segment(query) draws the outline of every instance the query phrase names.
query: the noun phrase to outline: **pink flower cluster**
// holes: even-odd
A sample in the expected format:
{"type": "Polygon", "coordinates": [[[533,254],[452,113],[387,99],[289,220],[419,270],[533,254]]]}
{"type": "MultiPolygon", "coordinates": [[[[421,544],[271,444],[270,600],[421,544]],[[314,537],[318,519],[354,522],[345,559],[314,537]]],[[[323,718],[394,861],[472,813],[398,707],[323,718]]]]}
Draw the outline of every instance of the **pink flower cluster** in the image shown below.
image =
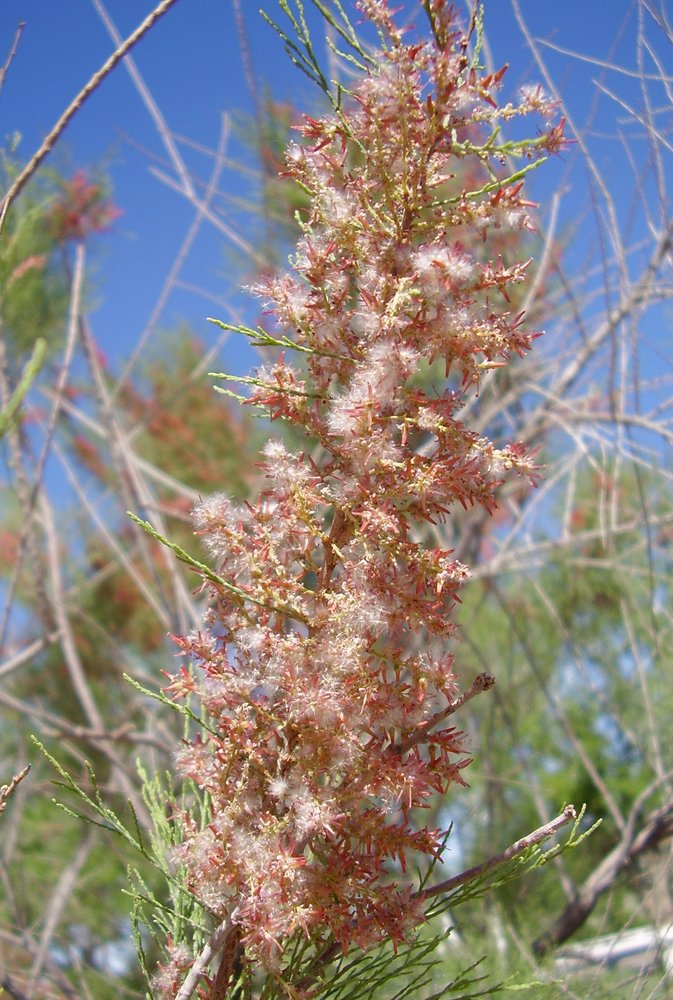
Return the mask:
{"type": "MultiPolygon", "coordinates": [[[[454,10],[442,0],[428,0],[433,40],[405,42],[384,0],[361,0],[357,5],[381,30],[388,43],[340,113],[303,122],[303,141],[288,150],[286,171],[311,193],[311,210],[290,271],[263,281],[259,287],[278,334],[291,338],[305,364],[295,368],[284,355],[252,379],[251,403],[297,427],[317,444],[310,457],[271,440],[264,452],[266,487],[254,502],[237,506],[225,495],[211,496],[195,509],[196,526],[226,586],[207,581],[212,600],[202,631],[176,640],[198,670],[176,674],[168,690],[176,697],[195,692],[205,711],[207,727],[180,750],[177,769],[209,794],[210,816],[205,828],[186,815],[184,842],[173,855],[188,871],[189,888],[218,921],[230,920],[246,957],[271,971],[281,968],[285,946],[294,932],[365,948],[385,937],[399,942],[423,916],[410,891],[391,876],[391,861],[404,868],[410,853],[436,856],[442,832],[416,826],[418,808],[463,779],[463,735],[445,722],[460,692],[447,642],[456,634],[452,614],[468,570],[446,550],[427,543],[427,527],[444,519],[456,505],[495,508],[496,490],[509,470],[534,478],[536,467],[521,445],[500,449],[462,424],[456,414],[484,371],[528,350],[533,336],[508,304],[510,287],[524,279],[526,262],[487,259],[490,230],[531,228],[520,184],[488,183],[504,154],[484,139],[484,126],[500,122],[496,96],[501,74],[485,76],[469,65],[468,38],[460,34],[454,10]],[[464,193],[459,178],[466,158],[483,177],[481,193],[464,193]],[[440,358],[453,389],[429,389],[428,366],[440,358]]],[[[540,156],[547,145],[540,136],[519,153],[540,156]]],[[[559,148],[558,127],[548,127],[549,147],[559,148]]],[[[523,100],[549,110],[537,90],[523,100]]]]}

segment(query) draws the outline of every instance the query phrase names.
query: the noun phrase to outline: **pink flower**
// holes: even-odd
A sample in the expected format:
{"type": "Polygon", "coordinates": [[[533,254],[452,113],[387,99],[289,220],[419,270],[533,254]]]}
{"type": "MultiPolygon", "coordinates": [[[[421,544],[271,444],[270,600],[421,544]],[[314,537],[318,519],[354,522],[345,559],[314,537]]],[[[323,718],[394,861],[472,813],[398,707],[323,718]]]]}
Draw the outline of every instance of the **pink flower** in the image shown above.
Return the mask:
{"type": "MultiPolygon", "coordinates": [[[[290,147],[286,170],[312,194],[310,215],[290,273],[264,278],[257,290],[279,335],[296,344],[306,365],[299,370],[285,354],[250,378],[250,403],[318,442],[315,460],[274,440],[263,451],[266,486],[255,500],[238,507],[222,494],[203,501],[194,512],[196,527],[227,585],[207,582],[213,598],[205,629],[178,642],[197,667],[194,686],[206,713],[208,728],[178,754],[178,770],[209,792],[210,819],[203,829],[192,823],[175,855],[188,871],[190,889],[219,920],[226,914],[240,935],[246,959],[273,971],[282,967],[285,947],[295,931],[365,948],[385,937],[401,942],[423,916],[408,887],[390,882],[390,862],[405,866],[410,855],[437,856],[443,833],[411,824],[415,810],[464,780],[464,734],[443,722],[459,692],[447,641],[455,638],[454,610],[469,570],[449,551],[426,544],[428,526],[443,521],[456,506],[496,509],[496,492],[506,474],[536,475],[531,457],[519,444],[499,451],[456,417],[468,394],[478,390],[483,371],[526,353],[534,337],[509,304],[511,287],[524,280],[528,261],[488,259],[488,236],[493,229],[531,225],[521,185],[485,183],[483,194],[465,194],[456,178],[470,158],[478,175],[484,160],[501,156],[496,143],[478,146],[480,124],[498,122],[501,73],[483,77],[469,69],[453,9],[440,0],[427,4],[434,22],[433,43],[404,42],[385,0],[361,0],[358,7],[388,35],[388,45],[339,116],[303,119],[303,145],[290,147]],[[454,388],[433,390],[421,376],[440,358],[454,388]]],[[[521,144],[522,156],[558,147],[557,128],[551,128],[547,143],[521,144]]],[[[525,110],[539,110],[544,98],[527,93],[525,110]]],[[[171,689],[180,697],[189,687],[178,677],[171,689]]]]}

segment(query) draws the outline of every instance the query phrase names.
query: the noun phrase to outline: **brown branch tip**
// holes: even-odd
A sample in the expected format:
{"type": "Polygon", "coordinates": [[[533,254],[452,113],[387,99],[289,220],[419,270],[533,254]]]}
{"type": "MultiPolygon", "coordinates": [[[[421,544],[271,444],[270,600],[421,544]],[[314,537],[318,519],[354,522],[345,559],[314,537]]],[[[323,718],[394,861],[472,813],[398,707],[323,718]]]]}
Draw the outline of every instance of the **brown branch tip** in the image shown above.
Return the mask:
{"type": "Polygon", "coordinates": [[[503,852],[448,879],[422,890],[415,895],[426,898],[446,893],[460,886],[468,883],[484,875],[490,871],[510,861],[531,847],[536,846],[548,839],[564,826],[577,819],[577,812],[574,806],[569,804],[565,806],[560,814],[552,820],[512,844],[503,852]]]}
{"type": "Polygon", "coordinates": [[[9,797],[22,780],[26,777],[31,768],[31,765],[27,765],[12,778],[9,784],[0,786],[0,814],[4,811],[9,797]]]}

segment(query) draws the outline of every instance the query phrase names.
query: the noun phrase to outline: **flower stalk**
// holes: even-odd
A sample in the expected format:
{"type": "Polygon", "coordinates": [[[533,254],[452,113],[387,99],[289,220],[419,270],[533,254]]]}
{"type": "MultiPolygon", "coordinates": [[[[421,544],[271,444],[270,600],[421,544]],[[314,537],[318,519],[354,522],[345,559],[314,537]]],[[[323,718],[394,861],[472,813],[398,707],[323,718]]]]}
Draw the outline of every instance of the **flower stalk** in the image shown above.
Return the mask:
{"type": "MultiPolygon", "coordinates": [[[[548,123],[534,140],[495,143],[503,121],[533,112],[551,115],[551,105],[535,87],[502,108],[496,101],[503,74],[481,72],[473,45],[481,22],[475,7],[466,32],[445,0],[420,3],[431,23],[430,40],[404,36],[385,0],[358,0],[355,7],[377,28],[382,48],[359,61],[363,73],[348,95],[340,90],[334,114],[304,120],[287,154],[287,174],[309,192],[312,204],[289,271],[261,280],[255,291],[265,302],[269,329],[240,328],[254,343],[283,349],[275,362],[238,381],[247,389],[246,403],[316,443],[315,451],[293,451],[275,439],[263,453],[264,487],[256,499],[239,507],[223,494],[207,498],[194,511],[196,528],[217,567],[201,574],[212,599],[201,630],[175,639],[195,670],[179,672],[167,689],[176,698],[197,697],[207,725],[178,751],[177,771],[207,793],[210,811],[205,826],[186,812],[179,817],[185,838],[171,853],[192,892],[220,929],[196,959],[176,943],[154,981],[155,996],[183,1000],[210,981],[210,997],[225,995],[233,976],[233,960],[221,957],[223,973],[205,973],[215,958],[235,951],[247,989],[260,973],[291,997],[303,979],[289,957],[299,938],[310,943],[312,956],[387,941],[404,942],[424,917],[423,897],[397,877],[412,856],[438,859],[445,834],[418,823],[419,810],[463,780],[469,760],[464,734],[446,721],[470,698],[493,685],[493,677],[483,674],[462,694],[451,645],[457,636],[454,611],[469,570],[448,551],[429,542],[430,530],[458,507],[496,509],[498,487],[509,474],[536,480],[537,466],[522,444],[499,448],[464,425],[457,415],[485,372],[526,354],[535,336],[510,303],[513,287],[524,281],[529,261],[489,259],[490,234],[531,229],[530,203],[522,199],[523,174],[562,143],[562,126],[548,123]],[[434,390],[427,376],[440,361],[447,381],[434,390]],[[302,368],[287,361],[288,348],[296,349],[302,368]],[[527,160],[514,175],[504,161],[527,160]],[[460,186],[469,161],[471,190],[460,186]]],[[[344,20],[340,36],[354,46],[351,24],[344,20]]]]}

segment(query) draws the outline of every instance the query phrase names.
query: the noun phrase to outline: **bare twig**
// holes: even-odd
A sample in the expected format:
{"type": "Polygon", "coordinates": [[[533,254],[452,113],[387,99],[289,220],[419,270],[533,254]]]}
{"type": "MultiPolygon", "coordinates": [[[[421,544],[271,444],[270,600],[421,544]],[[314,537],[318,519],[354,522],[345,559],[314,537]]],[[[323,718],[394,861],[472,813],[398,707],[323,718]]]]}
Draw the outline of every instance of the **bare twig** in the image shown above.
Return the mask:
{"type": "Polygon", "coordinates": [[[22,780],[26,777],[30,770],[30,765],[27,765],[11,779],[11,781],[7,784],[0,786],[0,815],[4,812],[9,797],[22,780]]]}
{"type": "Polygon", "coordinates": [[[533,951],[540,958],[573,935],[584,923],[594,909],[599,898],[613,886],[626,867],[673,835],[673,799],[669,799],[646,816],[637,829],[637,821],[645,799],[652,794],[657,782],[637,798],[631,810],[628,823],[620,842],[603,859],[578,889],[576,896],[563,910],[548,930],[533,943],[533,951]]]}
{"type": "Polygon", "coordinates": [[[184,197],[200,211],[205,218],[235,246],[245,254],[260,269],[265,267],[268,263],[264,257],[256,251],[253,245],[224,221],[220,216],[209,207],[196,194],[192,195],[184,190],[183,186],[162,171],[155,168],[150,168],[150,172],[168,187],[184,197]]]}
{"type": "Polygon", "coordinates": [[[460,886],[481,878],[489,872],[511,861],[529,849],[542,843],[554,835],[563,827],[577,819],[576,809],[571,805],[567,805],[559,816],[540,827],[531,833],[515,842],[503,852],[448,879],[419,891],[416,896],[423,899],[445,894],[460,886]]]}
{"type": "MultiPolygon", "coordinates": [[[[61,366],[56,381],[52,407],[46,423],[43,443],[36,465],[33,482],[29,494],[23,497],[22,523],[17,556],[10,581],[0,628],[0,648],[4,647],[9,618],[24,560],[29,549],[34,546],[33,523],[36,501],[41,490],[44,472],[55,432],[61,405],[66,389],[75,352],[85,269],[85,255],[84,246],[81,242],[77,248],[75,264],[71,282],[66,339],[61,366]]],[[[36,578],[36,586],[42,604],[41,581],[36,578]]],[[[0,360],[4,354],[0,343],[0,360]]],[[[17,475],[20,469],[17,460],[17,475]]],[[[45,622],[49,627],[53,622],[45,622]]]]}
{"type": "Polygon", "coordinates": [[[232,0],[232,6],[246,84],[253,105],[254,113],[258,128],[261,132],[262,121],[258,82],[254,70],[250,45],[243,12],[240,0],[232,0]]]}
{"type": "MultiPolygon", "coordinates": [[[[140,473],[158,484],[172,491],[178,496],[182,497],[192,503],[196,503],[200,497],[199,493],[172,476],[166,471],[139,456],[133,447],[133,439],[134,435],[133,430],[127,437],[125,443],[125,456],[128,462],[137,467],[140,473]]],[[[110,436],[110,428],[73,403],[70,399],[64,398],[61,405],[62,411],[68,414],[76,422],[101,439],[108,440],[110,436]]],[[[46,387],[41,390],[46,399],[54,399],[54,391],[46,387]]]]}
{"type": "MultiPolygon", "coordinates": [[[[106,382],[92,333],[87,322],[81,321],[82,339],[103,415],[109,430],[114,459],[119,471],[118,479],[126,508],[132,510],[141,507],[147,510],[152,509],[156,512],[157,507],[149,485],[142,477],[138,466],[129,460],[127,441],[128,436],[118,410],[114,406],[112,396],[106,382]]],[[[189,621],[195,627],[200,623],[199,613],[169,551],[162,546],[160,556],[166,567],[174,592],[172,630],[183,631],[189,621]]],[[[156,568],[149,541],[141,531],[136,531],[136,537],[143,553],[148,570],[154,575],[158,589],[162,590],[162,584],[156,568]]],[[[167,534],[162,517],[156,517],[156,522],[162,535],[167,534]]]]}
{"type": "MultiPolygon", "coordinates": [[[[40,986],[39,1000],[84,1000],[82,994],[74,989],[64,974],[51,956],[47,954],[45,961],[45,969],[40,986]]],[[[14,954],[22,953],[28,956],[34,955],[37,946],[33,937],[29,932],[19,933],[14,932],[10,933],[0,927],[0,941],[8,945],[14,954]]],[[[20,977],[21,983],[17,982],[9,974],[0,980],[0,986],[15,1000],[38,1000],[35,992],[29,996],[23,992],[25,977],[23,972],[20,977]]],[[[88,990],[85,994],[86,1000],[91,1000],[88,990]]]]}
{"type": "Polygon", "coordinates": [[[135,45],[174,4],[177,0],[162,0],[157,6],[144,20],[127,39],[123,41],[77,95],[60,117],[39,148],[24,168],[18,175],[0,203],[0,233],[10,205],[49,153],[70,121],[103,80],[135,45]]]}
{"type": "Polygon", "coordinates": [[[19,43],[23,30],[25,27],[25,22],[19,22],[17,26],[13,41],[10,48],[7,58],[4,64],[0,69],[0,91],[2,90],[8,71],[17,52],[19,43]]]}
{"type": "MultiPolygon", "coordinates": [[[[137,67],[133,58],[127,55],[130,48],[126,47],[119,58],[125,58],[124,65],[157,129],[167,153],[186,192],[194,196],[193,183],[184,161],[176,146],[171,132],[158,105],[145,82],[137,67]]],[[[117,47],[117,52],[126,45],[101,0],[92,0],[93,5],[102,21],[111,39],[117,47]]],[[[165,1],[158,6],[167,8],[176,0],[165,1]]],[[[160,14],[165,12],[161,9],[160,14]]]]}
{"type": "Polygon", "coordinates": [[[37,949],[31,970],[28,994],[33,995],[43,970],[48,951],[52,943],[53,937],[81,870],[95,844],[97,833],[96,829],[91,827],[86,831],[70,863],[64,866],[56,885],[50,897],[37,949]]]}
{"type": "Polygon", "coordinates": [[[644,73],[639,70],[632,70],[625,66],[594,56],[587,55],[575,50],[568,49],[548,39],[536,38],[536,43],[542,47],[563,55],[570,56],[573,60],[586,63],[609,70],[621,76],[632,78],[639,80],[660,81],[664,80],[673,81],[673,77],[650,73],[644,73]]]}
{"type": "Polygon", "coordinates": [[[114,401],[129,378],[142,351],[164,310],[185,262],[201,228],[206,212],[210,211],[212,201],[215,195],[225,161],[225,152],[229,136],[230,123],[228,116],[223,115],[221,121],[220,135],[210,178],[202,201],[198,201],[194,193],[195,211],[194,217],[170,268],[148,320],[111,394],[111,400],[114,401]]]}
{"type": "Polygon", "coordinates": [[[98,746],[101,742],[125,743],[131,746],[145,746],[153,748],[167,754],[171,753],[173,745],[159,740],[146,733],[135,731],[132,724],[124,724],[113,729],[97,730],[82,726],[73,725],[64,721],[51,727],[45,725],[42,730],[45,736],[61,738],[66,736],[73,740],[85,741],[94,746],[98,746]]]}
{"type": "Polygon", "coordinates": [[[231,923],[228,916],[216,929],[211,935],[192,965],[174,1000],[188,1000],[193,994],[201,978],[210,964],[223,949],[227,941],[231,928],[231,923]]]}
{"type": "Polygon", "coordinates": [[[603,799],[617,828],[621,831],[625,829],[626,823],[616,797],[584,743],[577,733],[562,703],[545,679],[540,669],[528,636],[513,614],[504,596],[497,585],[493,582],[492,586],[498,601],[509,620],[513,631],[522,649],[529,667],[537,682],[552,715],[558,722],[570,741],[577,756],[588,776],[603,799]]]}
{"type": "Polygon", "coordinates": [[[417,730],[411,734],[398,745],[393,748],[397,753],[402,754],[422,742],[426,741],[430,732],[442,721],[456,712],[477,695],[491,689],[496,684],[496,678],[488,672],[482,672],[475,679],[469,689],[444,708],[436,713],[425,722],[418,726],[417,730]]]}
{"type": "MultiPolygon", "coordinates": [[[[93,696],[70,623],[65,602],[61,568],[61,562],[53,510],[45,494],[40,492],[40,506],[46,539],[51,589],[51,600],[55,619],[59,632],[65,662],[73,689],[90,727],[95,730],[104,730],[104,722],[93,696]]],[[[106,741],[100,743],[100,748],[112,765],[119,788],[131,802],[140,820],[148,828],[150,824],[147,809],[121,761],[111,745],[106,741]]]]}
{"type": "Polygon", "coordinates": [[[228,1000],[230,982],[235,981],[241,966],[242,952],[240,941],[241,933],[239,927],[235,927],[230,930],[221,952],[220,963],[208,1000],[228,1000]]]}
{"type": "Polygon", "coordinates": [[[106,542],[119,563],[144,599],[148,607],[152,609],[158,621],[166,631],[170,628],[171,623],[169,614],[144,578],[138,571],[112,531],[108,527],[98,512],[95,504],[90,501],[84,492],[66,456],[58,445],[54,445],[54,453],[60,460],[65,470],[67,478],[73,487],[81,503],[83,509],[87,511],[102,540],[106,542]]]}

